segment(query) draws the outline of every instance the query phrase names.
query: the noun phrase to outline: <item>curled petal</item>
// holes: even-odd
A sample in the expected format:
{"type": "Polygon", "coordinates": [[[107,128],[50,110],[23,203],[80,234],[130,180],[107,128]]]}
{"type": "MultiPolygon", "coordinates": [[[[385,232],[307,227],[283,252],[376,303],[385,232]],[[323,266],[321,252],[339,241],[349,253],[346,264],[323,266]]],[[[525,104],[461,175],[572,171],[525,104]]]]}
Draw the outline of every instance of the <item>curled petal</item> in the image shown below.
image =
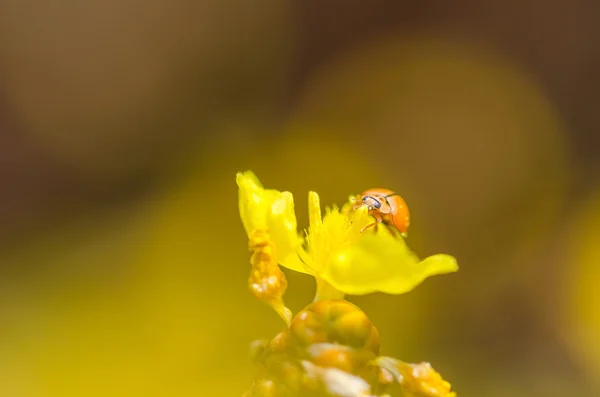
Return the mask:
{"type": "Polygon", "coordinates": [[[249,238],[256,231],[268,233],[269,239],[275,250],[275,258],[278,263],[293,270],[306,273],[308,272],[301,262],[290,258],[296,258],[298,249],[301,243],[301,239],[297,231],[297,223],[294,208],[293,195],[289,192],[282,192],[271,189],[264,189],[257,177],[250,170],[236,174],[236,181],[239,188],[239,207],[240,217],[249,238]]]}
{"type": "Polygon", "coordinates": [[[236,180],[239,190],[238,194],[239,202],[239,210],[241,219],[245,230],[249,237],[254,230],[266,230],[266,212],[270,203],[266,202],[265,191],[258,179],[250,170],[245,172],[240,172],[236,174],[236,180]]]}

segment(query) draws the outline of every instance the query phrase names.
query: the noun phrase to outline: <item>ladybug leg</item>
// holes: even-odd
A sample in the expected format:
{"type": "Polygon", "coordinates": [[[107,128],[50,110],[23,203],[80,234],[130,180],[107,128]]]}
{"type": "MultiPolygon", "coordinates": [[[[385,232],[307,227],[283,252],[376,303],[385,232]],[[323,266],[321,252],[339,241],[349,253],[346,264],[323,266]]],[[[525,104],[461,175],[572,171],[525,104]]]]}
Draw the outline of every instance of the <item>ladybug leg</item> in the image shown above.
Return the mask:
{"type": "Polygon", "coordinates": [[[376,226],[379,222],[377,221],[367,225],[361,229],[361,233],[362,233],[369,228],[372,227],[376,226]]]}
{"type": "Polygon", "coordinates": [[[367,225],[361,229],[361,233],[362,233],[369,228],[374,227],[376,227],[375,231],[376,229],[377,231],[377,227],[383,220],[381,217],[375,214],[372,215],[376,218],[376,221],[372,223],[367,225]]]}

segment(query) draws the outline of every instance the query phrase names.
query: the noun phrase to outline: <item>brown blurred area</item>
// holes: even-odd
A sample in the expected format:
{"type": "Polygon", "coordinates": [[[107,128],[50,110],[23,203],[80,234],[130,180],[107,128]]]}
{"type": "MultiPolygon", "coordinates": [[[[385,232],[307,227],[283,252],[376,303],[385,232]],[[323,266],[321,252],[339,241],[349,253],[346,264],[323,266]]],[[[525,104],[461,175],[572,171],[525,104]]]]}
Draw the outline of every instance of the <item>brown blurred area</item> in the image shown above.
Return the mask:
{"type": "MultiPolygon", "coordinates": [[[[384,353],[415,361],[430,360],[462,396],[591,396],[600,385],[600,297],[592,280],[599,281],[600,182],[600,74],[600,5],[593,0],[553,1],[362,1],[197,1],[185,0],[54,2],[4,0],[0,5],[0,292],[1,341],[0,396],[141,395],[241,395],[253,372],[245,350],[253,339],[272,337],[280,327],[276,316],[247,294],[248,252],[236,205],[235,171],[253,169],[266,186],[294,192],[300,225],[306,225],[306,191],[317,190],[325,203],[340,202],[369,187],[386,187],[402,192],[415,217],[408,244],[421,256],[443,251],[458,257],[460,273],[432,279],[405,296],[352,296],[380,330],[384,353]]],[[[295,312],[311,300],[314,286],[304,275],[289,274],[288,300],[295,312]]]]}

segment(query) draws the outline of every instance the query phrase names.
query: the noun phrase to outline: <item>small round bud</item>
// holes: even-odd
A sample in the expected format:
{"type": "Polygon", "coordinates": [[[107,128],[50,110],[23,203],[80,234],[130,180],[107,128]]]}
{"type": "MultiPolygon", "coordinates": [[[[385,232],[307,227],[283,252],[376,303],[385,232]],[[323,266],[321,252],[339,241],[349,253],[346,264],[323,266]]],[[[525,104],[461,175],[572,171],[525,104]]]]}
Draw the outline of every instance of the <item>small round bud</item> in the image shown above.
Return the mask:
{"type": "Polygon", "coordinates": [[[312,303],[299,313],[292,321],[290,329],[294,338],[303,346],[318,343],[336,343],[358,349],[369,349],[374,355],[379,355],[379,334],[364,312],[354,305],[344,300],[326,300],[312,303]]]}

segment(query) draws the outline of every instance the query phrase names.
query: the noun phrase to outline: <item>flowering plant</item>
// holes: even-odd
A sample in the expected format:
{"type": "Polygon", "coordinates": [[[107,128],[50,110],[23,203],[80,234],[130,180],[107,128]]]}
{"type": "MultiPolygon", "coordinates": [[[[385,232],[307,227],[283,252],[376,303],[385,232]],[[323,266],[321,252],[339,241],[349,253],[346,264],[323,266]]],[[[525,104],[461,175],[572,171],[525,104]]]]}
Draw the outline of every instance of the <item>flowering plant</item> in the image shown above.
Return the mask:
{"type": "Polygon", "coordinates": [[[236,179],[239,190],[239,210],[241,219],[249,240],[252,266],[248,283],[252,294],[272,307],[286,323],[286,329],[269,342],[255,342],[254,356],[260,370],[251,389],[246,393],[247,397],[318,395],[331,396],[383,396],[392,383],[398,382],[406,395],[429,397],[453,397],[450,387],[428,363],[410,364],[388,357],[379,356],[379,339],[377,331],[368,318],[359,308],[343,299],[346,294],[361,295],[377,292],[400,294],[410,291],[430,276],[458,271],[456,259],[446,254],[437,254],[421,260],[408,248],[403,237],[384,227],[364,229],[374,221],[367,206],[356,205],[356,197],[351,197],[342,207],[330,206],[322,217],[319,195],[309,191],[309,226],[304,235],[298,233],[292,193],[263,188],[251,170],[237,174],[236,179]],[[279,266],[315,276],[317,289],[314,301],[294,317],[282,300],[288,282],[279,266]]]}

